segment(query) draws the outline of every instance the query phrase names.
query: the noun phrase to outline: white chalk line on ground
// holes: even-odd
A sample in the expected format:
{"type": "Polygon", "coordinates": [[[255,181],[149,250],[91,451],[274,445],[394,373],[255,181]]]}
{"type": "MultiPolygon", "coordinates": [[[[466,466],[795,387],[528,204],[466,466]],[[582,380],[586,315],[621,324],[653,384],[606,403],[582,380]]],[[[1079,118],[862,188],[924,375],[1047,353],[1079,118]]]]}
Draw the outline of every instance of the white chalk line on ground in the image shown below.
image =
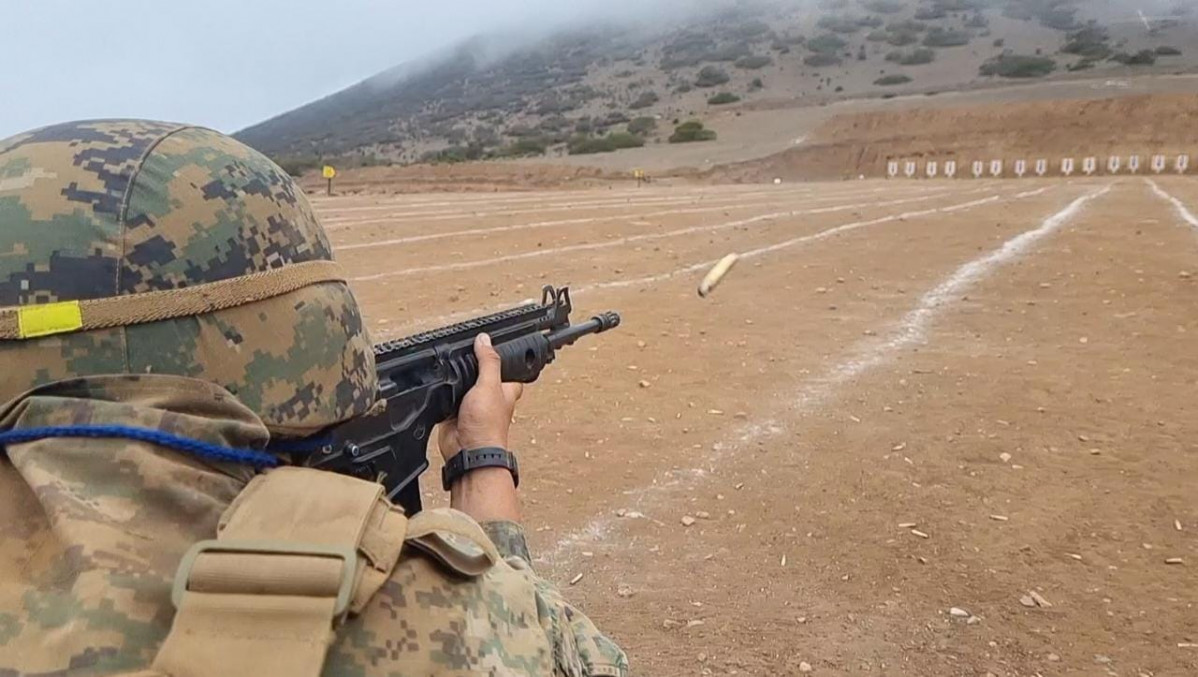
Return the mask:
{"type": "Polygon", "coordinates": [[[1187,207],[1182,201],[1161,188],[1158,184],[1150,179],[1145,179],[1157,196],[1171,203],[1180,218],[1194,228],[1198,228],[1198,219],[1187,207]]]}
{"type": "MultiPolygon", "coordinates": [[[[369,242],[335,246],[335,250],[339,252],[407,244],[447,238],[475,236],[542,228],[578,225],[607,221],[640,220],[662,216],[685,215],[744,209],[757,209],[772,202],[761,204],[727,205],[682,209],[677,209],[620,216],[603,216],[535,222],[419,235],[369,242]]],[[[895,203],[883,203],[869,204],[857,203],[797,212],[777,212],[774,214],[814,214],[895,203]]],[[[929,190],[902,200],[913,201],[941,196],[951,191],[944,190],[933,191],[929,190]]],[[[842,200],[846,195],[832,197],[818,197],[813,200],[842,200]]]]}
{"type": "MultiPolygon", "coordinates": [[[[995,250],[962,265],[935,287],[921,297],[915,308],[906,313],[886,337],[856,345],[847,358],[835,365],[822,377],[809,382],[789,398],[774,398],[787,403],[779,416],[809,413],[832,396],[838,387],[874,368],[890,362],[901,350],[925,341],[931,323],[973,284],[986,276],[994,269],[1025,254],[1032,246],[1058,230],[1081,212],[1085,205],[1110,190],[1109,185],[1077,198],[1064,208],[1043,220],[1039,226],[1014,237],[995,250]]],[[[734,433],[733,441],[716,444],[701,460],[707,467],[713,466],[739,445],[759,441],[782,434],[787,428],[775,418],[743,425],[734,433]]],[[[616,522],[610,515],[599,515],[580,529],[560,539],[552,549],[537,559],[541,561],[557,561],[575,547],[598,542],[612,531],[616,522]]],[[[669,489],[687,484],[692,486],[704,477],[708,471],[698,468],[688,472],[666,471],[648,485],[624,494],[635,497],[634,507],[643,508],[646,500],[657,497],[669,489]]]]}
{"type": "Polygon", "coordinates": [[[542,249],[479,260],[450,263],[388,271],[349,278],[354,283],[388,278],[475,268],[552,255],[617,247],[634,243],[681,236],[703,232],[709,232],[751,225],[762,222],[824,213],[900,204],[931,199],[942,196],[944,192],[931,195],[925,195],[882,203],[866,204],[861,203],[805,210],[794,210],[775,212],[717,224],[694,226],[657,233],[646,233],[602,241],[542,249]]]}
{"type": "MultiPolygon", "coordinates": [[[[855,229],[905,218],[913,218],[943,212],[951,212],[970,208],[1002,199],[998,195],[987,198],[934,209],[888,216],[866,222],[855,222],[834,227],[816,233],[785,241],[783,245],[790,246],[813,241],[855,229]]],[[[685,274],[709,268],[718,260],[713,259],[688,265],[663,273],[633,279],[604,282],[572,288],[573,295],[604,289],[653,284],[685,274]]],[[[492,313],[518,305],[512,303],[499,306],[489,306],[424,318],[392,327],[383,335],[392,336],[401,334],[421,326],[440,326],[492,313]]],[[[1036,190],[1022,192],[1012,196],[1015,200],[1041,194],[1049,188],[1041,188],[1036,190]]],[[[775,251],[780,247],[771,244],[766,250],[775,251]]],[[[536,299],[527,299],[521,303],[533,303],[536,299]]],[[[758,253],[748,252],[752,256],[760,255],[763,251],[758,253]]],[[[981,189],[967,192],[978,192],[981,189]]]]}
{"type": "MultiPolygon", "coordinates": [[[[571,191],[546,190],[527,192],[507,191],[483,194],[474,193],[464,194],[454,194],[453,200],[426,201],[412,200],[421,196],[428,197],[431,193],[416,193],[397,198],[382,198],[374,195],[375,204],[344,208],[348,210],[367,210],[391,208],[461,206],[479,204],[531,204],[556,200],[585,199],[596,199],[601,196],[607,200],[662,197],[667,196],[702,196],[710,193],[711,186],[677,187],[651,190],[641,189],[624,189],[605,193],[598,189],[571,191]]],[[[369,199],[373,196],[340,196],[331,198],[325,197],[310,197],[308,201],[315,206],[324,207],[362,198],[369,199]]],[[[765,184],[742,184],[721,187],[720,193],[724,195],[760,191],[765,184]]],[[[791,184],[778,191],[795,191],[817,184],[791,184]]]]}
{"type": "Polygon", "coordinates": [[[463,218],[494,215],[520,214],[543,211],[564,211],[578,209],[629,208],[646,205],[671,204],[693,202],[711,202],[726,199],[743,199],[753,197],[780,196],[803,196],[814,192],[809,189],[801,191],[763,191],[747,193],[708,195],[698,194],[686,195],[628,196],[623,198],[576,202],[547,202],[542,204],[532,203],[517,205],[521,209],[493,209],[508,206],[502,203],[478,203],[479,210],[472,210],[469,205],[456,204],[447,205],[455,208],[432,211],[415,211],[405,205],[370,207],[351,207],[329,210],[327,219],[331,225],[344,226],[350,224],[359,225],[445,215],[459,216],[463,218]],[[340,217],[341,213],[372,210],[391,209],[395,214],[340,217]]]}
{"type": "Polygon", "coordinates": [[[739,194],[704,198],[700,196],[680,196],[638,200],[630,198],[625,200],[551,204],[526,206],[520,209],[489,209],[465,210],[461,208],[431,212],[420,212],[398,209],[391,214],[363,217],[338,217],[334,211],[326,217],[327,227],[334,229],[383,224],[402,224],[417,221],[435,221],[530,214],[559,211],[618,209],[633,209],[643,206],[658,206],[692,204],[710,204],[714,202],[737,201],[753,198],[780,198],[805,197],[811,195],[812,191],[768,192],[739,194]]]}
{"type": "MultiPolygon", "coordinates": [[[[798,245],[820,240],[862,228],[910,218],[916,218],[941,213],[949,213],[999,201],[1003,197],[995,195],[986,198],[948,206],[890,215],[868,220],[853,222],[815,233],[797,237],[778,243],[739,253],[741,258],[752,258],[798,245]]],[[[694,272],[712,267],[720,259],[711,259],[686,266],[672,271],[634,279],[603,282],[581,287],[574,293],[583,293],[599,289],[610,289],[658,282],[680,275],[694,272]]],[[[1012,199],[1022,199],[1044,193],[1048,188],[1042,188],[1017,194],[1012,199]]]]}
{"type": "MultiPolygon", "coordinates": [[[[637,209],[645,206],[700,205],[713,208],[720,206],[712,203],[722,203],[725,208],[734,208],[748,198],[770,198],[765,202],[776,202],[809,197],[824,198],[813,191],[792,192],[769,192],[742,194],[705,199],[694,197],[655,200],[625,201],[607,203],[577,204],[551,207],[543,206],[529,209],[485,211],[464,211],[460,209],[428,213],[418,213],[403,211],[385,217],[364,219],[355,218],[338,218],[333,215],[325,216],[322,221],[327,231],[378,225],[406,225],[417,223],[511,216],[558,211],[612,209],[637,209]]],[[[843,191],[827,197],[842,197],[880,192],[884,188],[875,188],[868,191],[843,191]]],[[[618,215],[607,218],[622,218],[618,215]]]]}

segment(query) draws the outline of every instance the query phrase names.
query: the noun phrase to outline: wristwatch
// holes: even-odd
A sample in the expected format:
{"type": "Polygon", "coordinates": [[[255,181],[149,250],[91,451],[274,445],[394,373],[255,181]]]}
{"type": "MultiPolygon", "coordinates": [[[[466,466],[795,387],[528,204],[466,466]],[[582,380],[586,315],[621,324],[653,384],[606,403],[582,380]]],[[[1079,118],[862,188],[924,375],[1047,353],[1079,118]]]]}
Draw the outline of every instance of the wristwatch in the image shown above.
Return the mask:
{"type": "Polygon", "coordinates": [[[506,468],[512,475],[515,486],[519,487],[519,472],[517,460],[514,454],[500,447],[488,447],[471,450],[463,450],[448,461],[442,469],[443,490],[449,491],[454,483],[470,472],[476,470],[484,468],[506,468]]]}

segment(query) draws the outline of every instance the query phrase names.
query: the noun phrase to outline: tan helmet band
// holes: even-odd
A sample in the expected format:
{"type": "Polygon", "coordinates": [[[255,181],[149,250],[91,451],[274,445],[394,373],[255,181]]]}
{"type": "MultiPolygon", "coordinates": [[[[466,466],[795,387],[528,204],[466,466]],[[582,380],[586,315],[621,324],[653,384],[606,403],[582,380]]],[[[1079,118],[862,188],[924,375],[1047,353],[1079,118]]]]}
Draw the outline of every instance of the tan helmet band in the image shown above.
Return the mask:
{"type": "Polygon", "coordinates": [[[315,284],[346,281],[344,272],[337,262],[321,260],[295,264],[210,283],[175,289],[97,299],[0,308],[0,340],[29,339],[56,334],[126,326],[199,315],[241,306],[290,293],[315,284]]]}

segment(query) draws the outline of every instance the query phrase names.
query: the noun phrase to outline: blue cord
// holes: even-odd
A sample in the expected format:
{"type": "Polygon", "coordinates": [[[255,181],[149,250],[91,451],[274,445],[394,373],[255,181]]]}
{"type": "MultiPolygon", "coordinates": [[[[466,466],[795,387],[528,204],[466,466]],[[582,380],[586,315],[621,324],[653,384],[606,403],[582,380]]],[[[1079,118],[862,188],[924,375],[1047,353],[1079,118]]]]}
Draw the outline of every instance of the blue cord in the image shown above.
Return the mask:
{"type": "Polygon", "coordinates": [[[231,448],[179,436],[157,430],[119,425],[72,425],[68,426],[52,426],[0,432],[0,447],[10,444],[24,443],[49,438],[61,437],[72,438],[108,438],[127,439],[150,443],[188,453],[211,460],[246,464],[261,468],[278,466],[281,462],[275,456],[257,451],[231,448]]]}

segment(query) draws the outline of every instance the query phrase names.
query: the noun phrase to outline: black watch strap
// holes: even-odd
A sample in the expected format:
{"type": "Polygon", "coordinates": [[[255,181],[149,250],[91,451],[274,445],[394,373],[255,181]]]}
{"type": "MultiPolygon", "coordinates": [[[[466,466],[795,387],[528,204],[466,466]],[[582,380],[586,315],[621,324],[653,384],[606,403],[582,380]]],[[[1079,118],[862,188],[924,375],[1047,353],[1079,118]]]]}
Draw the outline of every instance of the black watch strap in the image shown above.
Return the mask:
{"type": "Polygon", "coordinates": [[[463,450],[448,461],[442,469],[443,490],[449,491],[454,483],[470,472],[476,470],[484,468],[505,468],[511,472],[515,486],[519,487],[519,474],[518,465],[515,455],[501,447],[488,447],[471,450],[463,450]]]}

